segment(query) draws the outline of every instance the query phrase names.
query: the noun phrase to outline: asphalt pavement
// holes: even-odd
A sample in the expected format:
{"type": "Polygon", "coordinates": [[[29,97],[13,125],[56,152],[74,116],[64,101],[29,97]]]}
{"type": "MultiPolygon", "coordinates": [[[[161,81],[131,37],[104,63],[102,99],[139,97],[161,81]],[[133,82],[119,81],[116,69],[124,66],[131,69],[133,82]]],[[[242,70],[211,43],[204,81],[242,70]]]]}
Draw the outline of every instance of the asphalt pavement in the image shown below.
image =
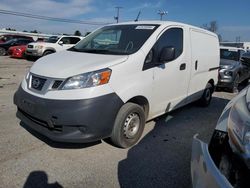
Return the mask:
{"type": "Polygon", "coordinates": [[[26,188],[35,187],[68,187],[72,188],[77,187],[141,187],[145,188],[150,187],[167,187],[172,188],[187,187],[191,187],[190,164],[192,138],[194,134],[199,133],[199,138],[208,142],[218,119],[224,107],[235,94],[220,92],[215,92],[210,106],[206,108],[202,108],[192,104],[160,117],[147,123],[142,137],[138,144],[131,148],[127,149],[120,149],[115,147],[104,141],[87,144],[65,144],[53,142],[27,129],[15,116],[16,108],[13,104],[13,96],[25,74],[29,69],[33,62],[29,61],[0,56],[0,187],[22,187],[26,188]]]}

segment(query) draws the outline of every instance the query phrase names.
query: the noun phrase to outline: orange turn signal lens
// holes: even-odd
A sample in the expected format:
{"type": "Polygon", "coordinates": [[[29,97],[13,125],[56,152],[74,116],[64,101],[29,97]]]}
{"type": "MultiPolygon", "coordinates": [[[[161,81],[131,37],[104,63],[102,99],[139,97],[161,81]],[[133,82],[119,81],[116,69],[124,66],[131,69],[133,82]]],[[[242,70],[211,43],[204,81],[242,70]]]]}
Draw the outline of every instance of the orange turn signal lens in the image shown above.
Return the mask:
{"type": "Polygon", "coordinates": [[[101,71],[100,76],[101,76],[100,81],[98,85],[100,85],[108,83],[111,75],[111,70],[106,70],[102,72],[101,71]]]}

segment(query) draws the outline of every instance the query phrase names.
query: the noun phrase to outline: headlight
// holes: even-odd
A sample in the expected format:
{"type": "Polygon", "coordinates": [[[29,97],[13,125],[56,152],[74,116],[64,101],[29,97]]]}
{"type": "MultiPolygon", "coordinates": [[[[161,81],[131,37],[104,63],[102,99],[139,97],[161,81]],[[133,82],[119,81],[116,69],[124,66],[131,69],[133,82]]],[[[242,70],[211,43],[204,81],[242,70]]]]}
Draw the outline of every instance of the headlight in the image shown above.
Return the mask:
{"type": "Polygon", "coordinates": [[[35,49],[39,49],[38,50],[43,48],[43,46],[42,45],[39,45],[35,46],[35,49]]]}
{"type": "Polygon", "coordinates": [[[232,69],[236,66],[232,65],[221,65],[220,68],[223,69],[232,69]]]}
{"type": "Polygon", "coordinates": [[[108,83],[111,75],[111,70],[109,69],[103,69],[101,70],[95,71],[78,75],[68,78],[65,83],[62,87],[63,90],[74,89],[78,89],[92,87],[102,85],[108,83]]]}

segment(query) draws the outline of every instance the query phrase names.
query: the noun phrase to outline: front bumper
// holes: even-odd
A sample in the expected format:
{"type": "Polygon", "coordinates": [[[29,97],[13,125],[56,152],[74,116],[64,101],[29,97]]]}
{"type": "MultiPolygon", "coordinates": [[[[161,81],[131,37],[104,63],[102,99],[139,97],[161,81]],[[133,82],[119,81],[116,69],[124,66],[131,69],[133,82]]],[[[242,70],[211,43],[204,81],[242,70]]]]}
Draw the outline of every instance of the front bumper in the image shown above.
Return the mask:
{"type": "Polygon", "coordinates": [[[219,170],[216,166],[210,155],[207,144],[206,144],[198,139],[196,134],[193,139],[192,148],[191,168],[191,172],[192,182],[193,188],[207,187],[220,188],[228,187],[228,188],[232,187],[232,186],[226,178],[221,174],[219,170]]]}
{"type": "Polygon", "coordinates": [[[38,50],[34,49],[26,49],[25,55],[29,56],[40,57],[43,55],[43,51],[38,50]]]}
{"type": "Polygon", "coordinates": [[[110,136],[116,116],[120,108],[123,104],[122,100],[114,93],[90,99],[74,100],[60,100],[44,99],[25,92],[20,86],[14,96],[14,103],[17,107],[17,117],[27,126],[52,140],[61,142],[82,143],[96,141],[110,136]]]}
{"type": "Polygon", "coordinates": [[[229,88],[233,86],[233,81],[234,83],[235,76],[234,72],[224,69],[220,69],[222,70],[219,70],[219,76],[218,80],[217,87],[224,87],[229,88]],[[226,70],[227,72],[231,72],[231,75],[225,75],[226,70]]]}

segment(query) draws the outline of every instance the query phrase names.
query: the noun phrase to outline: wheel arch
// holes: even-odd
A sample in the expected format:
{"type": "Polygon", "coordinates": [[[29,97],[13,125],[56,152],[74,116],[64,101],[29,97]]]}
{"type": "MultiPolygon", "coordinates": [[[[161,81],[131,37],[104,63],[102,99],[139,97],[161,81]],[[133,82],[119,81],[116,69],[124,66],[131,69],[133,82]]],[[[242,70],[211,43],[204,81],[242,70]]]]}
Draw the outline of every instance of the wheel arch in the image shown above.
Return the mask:
{"type": "Polygon", "coordinates": [[[46,48],[43,53],[43,54],[48,51],[52,51],[50,52],[55,53],[57,51],[53,48],[46,48]]]}
{"type": "Polygon", "coordinates": [[[145,115],[145,119],[147,120],[149,113],[149,103],[146,97],[139,95],[140,96],[136,96],[128,100],[126,103],[131,102],[136,104],[140,106],[144,109],[145,115]]]}
{"type": "Polygon", "coordinates": [[[212,92],[216,91],[215,90],[215,83],[213,79],[211,79],[207,82],[210,83],[212,86],[212,92]]]}

